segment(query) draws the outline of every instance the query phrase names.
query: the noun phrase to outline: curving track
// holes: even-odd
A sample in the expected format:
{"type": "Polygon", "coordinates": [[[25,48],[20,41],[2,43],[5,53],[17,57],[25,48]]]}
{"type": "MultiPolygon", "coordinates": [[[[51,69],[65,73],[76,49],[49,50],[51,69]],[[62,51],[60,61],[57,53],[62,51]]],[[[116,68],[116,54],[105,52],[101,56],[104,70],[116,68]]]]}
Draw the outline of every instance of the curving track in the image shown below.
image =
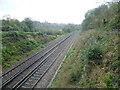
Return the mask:
{"type": "Polygon", "coordinates": [[[2,85],[0,85],[3,89],[6,88],[18,89],[19,88],[33,88],[31,89],[35,88],[42,78],[48,71],[56,61],[57,59],[60,55],[65,49],[67,47],[72,43],[75,37],[78,32],[77,30],[76,32],[74,32],[58,40],[57,40],[43,49],[44,50],[41,50],[34,54],[33,56],[29,57],[25,60],[10,70],[2,74],[2,76],[0,78],[4,79],[3,80],[2,85]]]}

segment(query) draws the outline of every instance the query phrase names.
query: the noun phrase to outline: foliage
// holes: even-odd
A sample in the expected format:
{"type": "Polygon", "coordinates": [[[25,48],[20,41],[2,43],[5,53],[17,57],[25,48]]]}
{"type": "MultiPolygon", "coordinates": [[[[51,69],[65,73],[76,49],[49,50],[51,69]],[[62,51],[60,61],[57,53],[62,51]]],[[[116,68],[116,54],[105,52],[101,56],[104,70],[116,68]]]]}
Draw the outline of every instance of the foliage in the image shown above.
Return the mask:
{"type": "Polygon", "coordinates": [[[120,28],[120,20],[119,22],[120,18],[120,2],[116,2],[112,3],[104,4],[100,6],[97,8],[90,10],[85,14],[85,18],[82,23],[82,29],[85,30],[93,29],[108,30],[116,30],[120,28]]]}
{"type": "Polygon", "coordinates": [[[115,83],[116,79],[115,81],[115,75],[112,73],[108,72],[104,78],[103,80],[106,82],[108,88],[115,88],[116,87],[115,83]]]}
{"type": "Polygon", "coordinates": [[[3,68],[7,68],[11,66],[13,64],[18,60],[22,59],[24,57],[34,50],[36,49],[34,48],[39,48],[39,49],[44,47],[46,44],[52,40],[56,39],[57,37],[54,35],[44,36],[39,33],[40,32],[36,33],[38,32],[35,33],[31,32],[33,33],[27,32],[23,32],[13,31],[15,32],[10,32],[2,33],[3,37],[2,38],[2,45],[3,43],[2,52],[2,60],[3,68]]]}
{"type": "Polygon", "coordinates": [[[89,61],[90,60],[95,60],[93,61],[97,60],[97,61],[102,59],[103,53],[99,45],[93,45],[95,46],[91,46],[89,47],[87,52],[86,55],[89,61]]]}
{"type": "Polygon", "coordinates": [[[61,24],[53,23],[43,22],[35,21],[30,18],[26,18],[22,21],[20,22],[19,20],[10,18],[5,18],[7,19],[2,19],[2,31],[5,31],[3,32],[8,31],[6,32],[11,31],[20,31],[24,32],[22,31],[27,32],[39,32],[43,34],[50,34],[48,35],[53,34],[57,34],[55,35],[62,34],[63,32],[65,33],[67,32],[68,33],[77,29],[77,30],[81,28],[78,27],[80,27],[79,25],[69,24],[61,24]]]}
{"type": "Polygon", "coordinates": [[[67,26],[66,24],[63,28],[63,30],[65,33],[69,33],[75,30],[79,30],[80,28],[80,26],[79,25],[69,24],[67,26]]]}

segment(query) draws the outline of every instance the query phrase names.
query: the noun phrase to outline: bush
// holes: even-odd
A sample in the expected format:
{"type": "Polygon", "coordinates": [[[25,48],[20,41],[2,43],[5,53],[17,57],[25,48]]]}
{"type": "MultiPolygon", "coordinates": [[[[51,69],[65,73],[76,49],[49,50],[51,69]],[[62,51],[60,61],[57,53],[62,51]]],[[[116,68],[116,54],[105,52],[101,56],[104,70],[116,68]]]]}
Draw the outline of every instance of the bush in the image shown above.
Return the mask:
{"type": "Polygon", "coordinates": [[[80,50],[80,55],[79,53],[80,59],[80,60],[85,61],[87,60],[88,62],[93,61],[94,61],[94,63],[100,64],[103,57],[103,51],[100,45],[96,44],[95,45],[91,45],[86,47],[86,48],[80,50]]]}
{"type": "Polygon", "coordinates": [[[93,45],[88,48],[86,56],[88,60],[91,60],[96,61],[101,60],[103,56],[103,52],[100,46],[98,45],[93,45]]]}
{"type": "Polygon", "coordinates": [[[86,58],[90,61],[94,61],[96,63],[100,63],[103,57],[103,53],[102,48],[98,45],[92,45],[94,46],[89,46],[89,47],[87,51],[86,58]]]}

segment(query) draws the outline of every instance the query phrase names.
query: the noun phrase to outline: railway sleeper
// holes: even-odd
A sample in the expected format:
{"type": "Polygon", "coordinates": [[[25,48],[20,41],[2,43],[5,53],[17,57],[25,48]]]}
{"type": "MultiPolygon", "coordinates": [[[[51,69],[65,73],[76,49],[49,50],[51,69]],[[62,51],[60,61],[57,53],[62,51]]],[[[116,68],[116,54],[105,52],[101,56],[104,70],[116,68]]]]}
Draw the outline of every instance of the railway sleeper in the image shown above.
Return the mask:
{"type": "Polygon", "coordinates": [[[38,80],[40,78],[36,77],[32,77],[30,78],[38,80]]]}
{"type": "Polygon", "coordinates": [[[34,84],[30,82],[30,83],[27,82],[23,85],[26,86],[28,85],[33,86],[34,84]]]}
{"type": "Polygon", "coordinates": [[[23,88],[32,88],[29,86],[20,86],[23,88]]]}
{"type": "Polygon", "coordinates": [[[34,74],[35,77],[40,77],[42,75],[34,74]]]}
{"type": "Polygon", "coordinates": [[[40,71],[39,71],[37,72],[35,73],[41,75],[42,75],[40,71]]]}
{"type": "Polygon", "coordinates": [[[33,81],[28,81],[23,84],[24,85],[34,85],[35,82],[36,84],[37,80],[31,80],[33,81]]]}

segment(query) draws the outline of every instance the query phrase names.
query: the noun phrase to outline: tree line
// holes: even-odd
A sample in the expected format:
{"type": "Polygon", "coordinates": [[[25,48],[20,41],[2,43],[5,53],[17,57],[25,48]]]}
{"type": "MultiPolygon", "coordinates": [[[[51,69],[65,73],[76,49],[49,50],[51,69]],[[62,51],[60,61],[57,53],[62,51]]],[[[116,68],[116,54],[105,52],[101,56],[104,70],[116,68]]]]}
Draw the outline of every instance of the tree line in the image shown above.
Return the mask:
{"type": "Polygon", "coordinates": [[[116,30],[120,29],[120,1],[118,2],[114,2],[102,4],[102,5],[94,9],[90,10],[89,9],[85,15],[85,18],[82,23],[82,29],[85,30],[92,29],[96,29],[100,30],[98,29],[105,30],[116,30]]]}
{"type": "Polygon", "coordinates": [[[45,22],[47,21],[43,22],[35,21],[30,18],[26,18],[22,21],[20,21],[16,19],[12,19],[9,17],[8,17],[5,19],[0,20],[2,21],[2,31],[5,32],[17,31],[26,32],[36,32],[47,33],[51,33],[55,32],[59,33],[63,32],[68,33],[73,31],[77,29],[79,29],[80,25],[72,24],[63,24],[51,23],[45,22]]]}

